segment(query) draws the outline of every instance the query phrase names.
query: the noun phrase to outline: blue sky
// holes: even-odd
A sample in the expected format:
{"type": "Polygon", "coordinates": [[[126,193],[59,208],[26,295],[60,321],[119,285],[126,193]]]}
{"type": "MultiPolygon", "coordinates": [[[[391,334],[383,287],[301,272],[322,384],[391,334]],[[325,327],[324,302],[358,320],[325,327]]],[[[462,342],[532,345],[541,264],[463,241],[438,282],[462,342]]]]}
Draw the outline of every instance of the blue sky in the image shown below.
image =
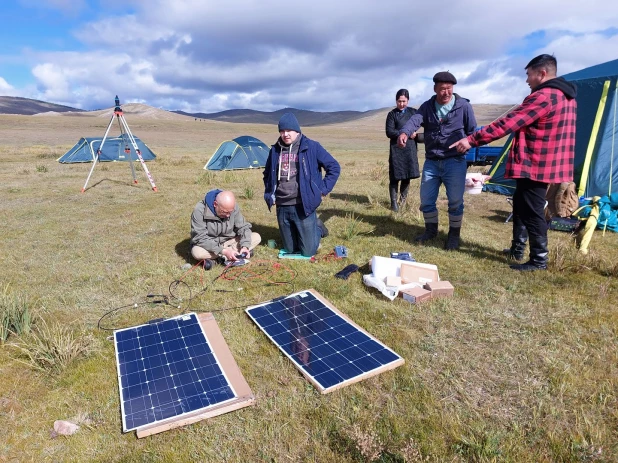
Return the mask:
{"type": "Polygon", "coordinates": [[[517,3],[454,0],[443,4],[392,0],[382,2],[326,1],[236,0],[232,2],[189,0],[6,0],[1,3],[0,95],[22,96],[84,109],[110,108],[117,93],[123,103],[138,102],[170,110],[179,109],[191,112],[213,112],[240,107],[268,111],[289,107],[321,111],[374,109],[393,105],[396,90],[407,87],[416,106],[433,94],[431,78],[435,72],[448,69],[460,80],[455,91],[475,103],[517,103],[528,93],[523,67],[540,52],[554,54],[559,62],[559,75],[618,58],[618,3],[601,1],[521,0],[517,3]]]}

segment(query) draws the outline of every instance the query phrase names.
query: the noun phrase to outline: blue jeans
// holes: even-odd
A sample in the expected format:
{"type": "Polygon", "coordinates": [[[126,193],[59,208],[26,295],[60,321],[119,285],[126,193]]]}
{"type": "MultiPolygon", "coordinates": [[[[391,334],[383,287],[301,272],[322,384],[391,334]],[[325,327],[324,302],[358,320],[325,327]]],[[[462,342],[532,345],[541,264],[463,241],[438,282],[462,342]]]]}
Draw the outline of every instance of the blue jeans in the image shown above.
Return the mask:
{"type": "Polygon", "coordinates": [[[317,219],[317,215],[315,211],[305,218],[302,204],[288,206],[277,206],[277,218],[284,251],[295,253],[300,253],[304,256],[315,256],[321,237],[321,231],[318,226],[317,219]]]}
{"type": "MultiPolygon", "coordinates": [[[[423,214],[432,213],[437,213],[436,205],[441,184],[444,184],[448,200],[448,208],[449,216],[462,216],[464,209],[464,202],[463,197],[465,189],[465,182],[467,167],[465,156],[458,156],[439,160],[434,160],[426,159],[423,168],[420,190],[420,210],[423,214]]],[[[437,215],[435,222],[437,223],[437,215]]]]}

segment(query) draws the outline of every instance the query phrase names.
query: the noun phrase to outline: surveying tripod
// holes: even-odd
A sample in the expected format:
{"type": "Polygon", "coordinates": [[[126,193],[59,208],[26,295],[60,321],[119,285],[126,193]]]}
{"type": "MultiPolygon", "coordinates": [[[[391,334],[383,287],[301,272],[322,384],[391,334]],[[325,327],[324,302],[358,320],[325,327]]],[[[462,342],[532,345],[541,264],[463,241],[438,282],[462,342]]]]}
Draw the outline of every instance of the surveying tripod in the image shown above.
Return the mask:
{"type": "Polygon", "coordinates": [[[92,167],[81,192],[85,192],[86,188],[101,154],[105,142],[115,117],[118,122],[121,134],[125,147],[124,151],[128,156],[134,184],[138,184],[129,145],[131,144],[144,170],[154,192],[158,191],[153,178],[149,171],[141,154],[141,152],[129,127],[124,117],[122,108],[121,108],[118,96],[116,94],[114,112],[108,125],[107,129],[95,156],[92,167]]]}

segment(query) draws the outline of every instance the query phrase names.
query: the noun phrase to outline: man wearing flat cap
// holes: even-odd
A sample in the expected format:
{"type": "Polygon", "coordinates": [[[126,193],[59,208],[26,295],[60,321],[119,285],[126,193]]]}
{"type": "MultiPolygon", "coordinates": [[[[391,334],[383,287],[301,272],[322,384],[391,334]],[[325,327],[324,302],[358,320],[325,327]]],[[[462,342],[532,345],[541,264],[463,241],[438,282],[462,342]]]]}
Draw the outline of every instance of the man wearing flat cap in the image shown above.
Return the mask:
{"type": "Polygon", "coordinates": [[[284,251],[291,253],[298,253],[310,258],[316,254],[321,238],[328,235],[328,231],[321,220],[317,218],[316,210],[324,197],[331,192],[340,174],[340,165],[321,145],[302,134],[299,124],[293,113],[284,113],[278,124],[279,140],[271,147],[263,174],[265,190],[264,197],[269,209],[276,205],[277,218],[284,251]]]}
{"type": "Polygon", "coordinates": [[[420,191],[420,210],[423,214],[425,225],[424,233],[416,237],[416,241],[423,243],[436,237],[438,233],[438,211],[436,206],[440,185],[444,183],[448,200],[449,228],[445,249],[454,250],[459,248],[464,206],[465,177],[467,168],[466,153],[460,153],[454,148],[448,148],[451,144],[473,133],[476,128],[476,121],[472,107],[468,100],[453,92],[453,87],[457,82],[456,78],[448,71],[437,72],[433,78],[435,95],[421,105],[416,114],[412,116],[400,131],[398,143],[404,147],[409,137],[415,137],[415,133],[422,125],[424,129],[425,149],[426,158],[423,168],[420,191]]]}

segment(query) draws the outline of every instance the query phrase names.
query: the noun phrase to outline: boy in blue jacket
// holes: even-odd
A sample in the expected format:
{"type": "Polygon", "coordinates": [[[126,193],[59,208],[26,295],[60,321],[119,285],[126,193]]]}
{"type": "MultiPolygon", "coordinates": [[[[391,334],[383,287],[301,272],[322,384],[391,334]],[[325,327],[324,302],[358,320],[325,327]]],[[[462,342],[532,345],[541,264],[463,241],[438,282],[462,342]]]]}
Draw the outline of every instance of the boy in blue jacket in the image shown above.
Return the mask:
{"type": "Polygon", "coordinates": [[[316,210],[324,197],[331,192],[340,174],[340,165],[320,144],[303,135],[296,117],[291,113],[284,113],[278,124],[280,138],[271,148],[263,175],[265,189],[264,198],[270,210],[276,204],[277,217],[283,248],[288,253],[300,253],[304,256],[310,257],[316,254],[321,238],[329,234],[322,221],[317,218],[316,210]],[[325,175],[321,175],[324,169],[325,175]]]}

